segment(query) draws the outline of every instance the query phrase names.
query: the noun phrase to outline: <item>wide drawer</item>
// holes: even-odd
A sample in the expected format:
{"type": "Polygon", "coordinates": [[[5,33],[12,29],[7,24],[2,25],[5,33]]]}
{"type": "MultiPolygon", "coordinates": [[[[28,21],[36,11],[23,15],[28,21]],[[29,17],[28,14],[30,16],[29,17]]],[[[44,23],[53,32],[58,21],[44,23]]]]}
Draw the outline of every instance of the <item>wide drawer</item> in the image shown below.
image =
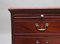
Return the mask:
{"type": "Polygon", "coordinates": [[[13,26],[14,33],[38,33],[42,32],[47,33],[60,33],[60,22],[15,22],[14,21],[13,26]]]}
{"type": "Polygon", "coordinates": [[[25,37],[27,38],[23,37],[25,38],[21,38],[17,36],[13,39],[13,41],[14,39],[13,44],[60,44],[60,38],[58,37],[51,37],[41,38],[35,37],[37,38],[31,37],[32,38],[25,37]]]}
{"type": "Polygon", "coordinates": [[[34,14],[30,13],[25,14],[27,13],[24,13],[20,14],[15,14],[12,16],[17,17],[41,17],[39,18],[43,17],[40,15],[44,15],[45,19],[47,17],[56,16],[54,17],[59,16],[60,16],[60,14],[50,14],[52,13],[48,14],[49,13],[45,14],[47,13],[40,14],[42,13],[35,14],[37,13],[34,14]]]}

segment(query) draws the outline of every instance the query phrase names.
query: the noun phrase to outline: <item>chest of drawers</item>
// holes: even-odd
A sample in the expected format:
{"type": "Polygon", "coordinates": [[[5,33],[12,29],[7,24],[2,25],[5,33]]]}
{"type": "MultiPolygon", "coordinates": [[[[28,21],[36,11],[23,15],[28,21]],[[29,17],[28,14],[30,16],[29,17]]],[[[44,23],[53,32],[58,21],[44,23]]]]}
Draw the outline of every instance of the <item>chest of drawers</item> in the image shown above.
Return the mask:
{"type": "Polygon", "coordinates": [[[60,44],[60,9],[9,9],[9,10],[11,14],[11,20],[12,34],[12,44],[60,44]]]}

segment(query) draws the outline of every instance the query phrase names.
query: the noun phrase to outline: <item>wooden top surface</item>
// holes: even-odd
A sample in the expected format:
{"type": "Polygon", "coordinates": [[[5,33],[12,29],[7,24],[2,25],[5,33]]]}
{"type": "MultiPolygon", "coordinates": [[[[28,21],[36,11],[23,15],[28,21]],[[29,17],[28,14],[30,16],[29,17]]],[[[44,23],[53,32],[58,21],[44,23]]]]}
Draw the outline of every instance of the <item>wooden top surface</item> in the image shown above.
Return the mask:
{"type": "Polygon", "coordinates": [[[58,13],[59,15],[60,11],[60,8],[9,8],[11,9],[7,9],[12,13],[56,13],[54,14],[58,13]]]}

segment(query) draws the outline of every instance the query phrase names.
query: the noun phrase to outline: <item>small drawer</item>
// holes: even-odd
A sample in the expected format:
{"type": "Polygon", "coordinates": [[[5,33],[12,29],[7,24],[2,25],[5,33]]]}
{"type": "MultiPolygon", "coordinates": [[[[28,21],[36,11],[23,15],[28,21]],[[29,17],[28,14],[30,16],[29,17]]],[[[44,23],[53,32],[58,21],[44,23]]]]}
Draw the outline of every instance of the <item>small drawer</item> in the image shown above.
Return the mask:
{"type": "Polygon", "coordinates": [[[47,33],[57,33],[55,32],[60,33],[60,22],[15,22],[14,21],[13,26],[14,33],[38,33],[42,32],[47,33]]]}
{"type": "Polygon", "coordinates": [[[47,14],[49,13],[45,14],[47,13],[40,14],[42,13],[38,14],[34,13],[36,14],[29,13],[31,14],[27,13],[28,14],[23,13],[25,14],[14,14],[13,17],[41,17],[39,18],[43,17],[47,18],[48,16],[48,18],[52,16],[53,17],[54,15],[55,18],[60,16],[60,14],[47,14]]]}
{"type": "Polygon", "coordinates": [[[17,21],[22,22],[37,22],[35,21],[41,22],[39,21],[44,22],[60,22],[60,14],[21,14],[23,15],[18,14],[16,15],[15,16],[14,14],[13,19],[16,23],[17,21]]]}

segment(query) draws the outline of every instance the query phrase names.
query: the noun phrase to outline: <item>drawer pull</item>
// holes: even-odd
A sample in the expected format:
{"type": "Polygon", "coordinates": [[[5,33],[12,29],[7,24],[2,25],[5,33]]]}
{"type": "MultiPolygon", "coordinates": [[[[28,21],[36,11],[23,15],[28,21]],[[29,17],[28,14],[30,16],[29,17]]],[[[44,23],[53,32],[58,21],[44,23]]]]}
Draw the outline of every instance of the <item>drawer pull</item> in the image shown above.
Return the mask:
{"type": "Polygon", "coordinates": [[[45,44],[49,44],[48,40],[47,42],[46,40],[45,44]]]}
{"type": "Polygon", "coordinates": [[[45,17],[43,16],[45,15],[41,14],[41,18],[45,17]]]}
{"type": "Polygon", "coordinates": [[[40,44],[40,42],[38,41],[36,41],[35,44],[40,44]]]}
{"type": "Polygon", "coordinates": [[[45,23],[44,27],[45,26],[44,28],[39,27],[42,26],[37,23],[35,25],[36,29],[40,30],[38,31],[43,31],[47,30],[48,26],[48,23],[45,23]]]}

